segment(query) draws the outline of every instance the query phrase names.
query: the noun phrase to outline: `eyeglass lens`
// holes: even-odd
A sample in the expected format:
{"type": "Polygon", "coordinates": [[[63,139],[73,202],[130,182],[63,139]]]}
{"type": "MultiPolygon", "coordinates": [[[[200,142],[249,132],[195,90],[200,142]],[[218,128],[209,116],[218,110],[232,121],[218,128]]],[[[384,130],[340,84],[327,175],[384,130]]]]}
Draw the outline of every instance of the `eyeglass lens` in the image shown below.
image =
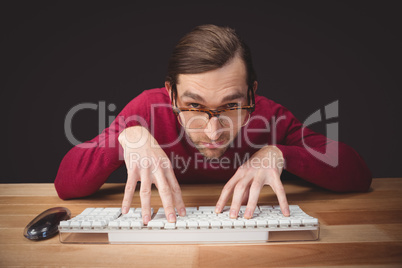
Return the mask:
{"type": "MultiPolygon", "coordinates": [[[[227,127],[234,128],[243,126],[249,121],[250,114],[248,110],[238,109],[240,110],[231,110],[223,112],[217,116],[222,126],[227,127]]],[[[182,111],[178,117],[181,125],[187,128],[193,129],[202,128],[206,127],[209,121],[209,116],[206,112],[192,111],[182,111]]]]}

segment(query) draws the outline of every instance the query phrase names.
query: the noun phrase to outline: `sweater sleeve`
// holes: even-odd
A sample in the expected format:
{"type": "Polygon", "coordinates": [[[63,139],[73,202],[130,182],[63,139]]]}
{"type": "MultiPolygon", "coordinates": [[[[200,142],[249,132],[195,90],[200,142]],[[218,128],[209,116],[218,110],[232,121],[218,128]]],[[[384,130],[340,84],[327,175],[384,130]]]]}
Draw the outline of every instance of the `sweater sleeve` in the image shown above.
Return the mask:
{"type": "Polygon", "coordinates": [[[147,122],[149,122],[148,103],[146,91],[135,98],[125,107],[108,128],[107,128],[99,135],[91,140],[75,146],[66,154],[62,160],[54,183],[57,193],[61,199],[66,199],[77,198],[87,196],[92,194],[100,188],[110,175],[114,171],[124,163],[123,150],[118,141],[118,136],[124,129],[132,126],[141,125],[148,128],[147,122]]]}
{"type": "Polygon", "coordinates": [[[305,180],[324,188],[334,191],[342,192],[359,191],[367,191],[371,185],[372,177],[370,170],[359,154],[352,148],[344,143],[332,140],[321,134],[315,132],[304,126],[296,119],[292,113],[282,106],[277,105],[280,107],[275,109],[276,117],[280,117],[284,119],[278,122],[278,129],[283,129],[284,133],[279,133],[283,138],[276,146],[282,151],[285,161],[285,169],[297,176],[305,180]]]}

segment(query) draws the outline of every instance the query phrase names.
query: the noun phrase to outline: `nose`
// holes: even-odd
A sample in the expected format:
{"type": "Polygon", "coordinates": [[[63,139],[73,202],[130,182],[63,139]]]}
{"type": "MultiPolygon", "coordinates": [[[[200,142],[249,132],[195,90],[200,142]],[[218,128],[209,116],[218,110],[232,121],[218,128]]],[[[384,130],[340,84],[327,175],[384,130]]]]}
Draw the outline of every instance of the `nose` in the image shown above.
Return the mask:
{"type": "Polygon", "coordinates": [[[213,140],[218,140],[221,135],[223,131],[221,131],[222,126],[217,117],[212,117],[209,121],[205,129],[204,128],[204,133],[207,135],[210,140],[215,141],[213,140]]]}

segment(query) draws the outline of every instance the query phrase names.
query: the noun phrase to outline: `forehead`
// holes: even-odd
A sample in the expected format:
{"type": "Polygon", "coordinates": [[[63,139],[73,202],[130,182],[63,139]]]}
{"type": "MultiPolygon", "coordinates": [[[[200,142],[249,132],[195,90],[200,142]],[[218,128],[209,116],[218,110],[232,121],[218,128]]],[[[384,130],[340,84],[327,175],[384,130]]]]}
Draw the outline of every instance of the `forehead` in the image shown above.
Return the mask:
{"type": "Polygon", "coordinates": [[[204,98],[212,98],[216,100],[223,98],[228,94],[241,93],[247,94],[247,85],[246,81],[247,75],[245,65],[243,61],[238,57],[236,57],[219,69],[197,74],[179,74],[178,79],[177,88],[179,97],[186,93],[185,96],[189,93],[200,95],[204,98]]]}

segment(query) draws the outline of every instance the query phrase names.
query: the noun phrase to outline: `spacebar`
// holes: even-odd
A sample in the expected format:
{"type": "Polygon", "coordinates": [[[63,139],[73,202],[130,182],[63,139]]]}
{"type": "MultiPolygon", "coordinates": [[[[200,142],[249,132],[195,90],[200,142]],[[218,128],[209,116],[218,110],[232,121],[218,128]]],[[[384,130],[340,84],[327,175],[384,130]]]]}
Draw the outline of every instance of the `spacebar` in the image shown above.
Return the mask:
{"type": "Polygon", "coordinates": [[[264,242],[268,241],[269,232],[265,230],[258,231],[258,230],[249,231],[232,229],[227,230],[223,229],[216,230],[212,229],[200,230],[202,229],[192,230],[185,229],[187,230],[145,230],[141,231],[139,230],[123,231],[123,230],[108,232],[109,243],[178,243],[201,242],[255,242],[264,242]]]}

